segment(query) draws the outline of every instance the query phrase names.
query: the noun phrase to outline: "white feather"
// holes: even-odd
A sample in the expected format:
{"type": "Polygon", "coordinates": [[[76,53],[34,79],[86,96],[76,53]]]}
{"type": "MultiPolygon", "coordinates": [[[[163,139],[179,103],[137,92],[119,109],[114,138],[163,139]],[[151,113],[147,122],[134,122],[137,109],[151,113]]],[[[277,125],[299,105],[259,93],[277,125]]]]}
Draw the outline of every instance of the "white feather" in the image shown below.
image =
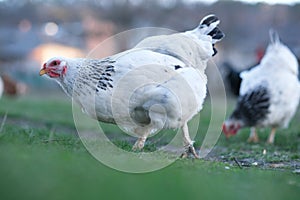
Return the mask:
{"type": "MultiPolygon", "coordinates": [[[[207,63],[214,53],[213,44],[221,40],[223,36],[222,32],[218,28],[218,35],[211,36],[207,35],[220,23],[215,16],[209,16],[212,23],[206,22],[207,24],[198,27],[194,30],[183,33],[178,33],[170,35],[163,35],[146,38],[136,45],[134,48],[101,60],[79,59],[72,59],[58,58],[62,63],[67,65],[67,73],[63,76],[56,78],[67,94],[72,97],[81,106],[83,111],[92,117],[104,122],[117,123],[127,131],[144,137],[144,136],[164,128],[182,128],[187,126],[187,122],[202,109],[202,105],[206,96],[206,89],[207,79],[205,73],[207,63]],[[113,67],[108,76],[105,71],[107,66],[113,67]]],[[[194,143],[188,138],[184,138],[188,146],[194,143]]]]}

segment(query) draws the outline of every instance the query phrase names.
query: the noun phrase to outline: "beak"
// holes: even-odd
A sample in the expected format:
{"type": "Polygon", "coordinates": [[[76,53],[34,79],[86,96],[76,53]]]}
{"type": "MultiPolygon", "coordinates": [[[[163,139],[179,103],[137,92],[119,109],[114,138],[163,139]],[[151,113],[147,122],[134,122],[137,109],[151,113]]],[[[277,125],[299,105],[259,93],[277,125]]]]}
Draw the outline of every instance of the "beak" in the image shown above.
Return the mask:
{"type": "Polygon", "coordinates": [[[41,76],[47,73],[48,72],[44,69],[41,69],[39,73],[40,77],[41,76]]]}
{"type": "Polygon", "coordinates": [[[41,76],[47,73],[46,67],[46,63],[44,63],[43,66],[44,67],[40,70],[39,75],[41,76]]]}

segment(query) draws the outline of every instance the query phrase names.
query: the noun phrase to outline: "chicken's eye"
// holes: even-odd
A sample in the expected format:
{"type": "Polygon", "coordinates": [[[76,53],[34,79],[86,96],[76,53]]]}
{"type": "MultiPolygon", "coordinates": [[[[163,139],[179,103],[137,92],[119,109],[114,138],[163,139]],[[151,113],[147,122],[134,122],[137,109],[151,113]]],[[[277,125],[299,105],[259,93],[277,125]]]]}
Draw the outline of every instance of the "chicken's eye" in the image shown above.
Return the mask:
{"type": "Polygon", "coordinates": [[[51,66],[56,66],[60,64],[60,61],[56,60],[55,60],[51,62],[50,65],[51,66]]]}

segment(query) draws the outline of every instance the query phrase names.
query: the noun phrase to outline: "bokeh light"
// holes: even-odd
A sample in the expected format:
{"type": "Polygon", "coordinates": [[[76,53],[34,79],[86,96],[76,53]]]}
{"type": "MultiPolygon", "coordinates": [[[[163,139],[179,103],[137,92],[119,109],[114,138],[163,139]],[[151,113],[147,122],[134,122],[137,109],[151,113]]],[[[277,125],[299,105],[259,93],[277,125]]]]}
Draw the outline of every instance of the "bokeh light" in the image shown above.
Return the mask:
{"type": "Polygon", "coordinates": [[[53,36],[57,34],[59,29],[58,25],[56,23],[52,22],[48,22],[48,24],[47,22],[44,28],[44,32],[45,30],[46,35],[51,36],[53,36]]]}
{"type": "Polygon", "coordinates": [[[18,27],[20,31],[25,33],[31,30],[32,26],[32,24],[28,19],[24,19],[22,20],[21,20],[18,27]]]}

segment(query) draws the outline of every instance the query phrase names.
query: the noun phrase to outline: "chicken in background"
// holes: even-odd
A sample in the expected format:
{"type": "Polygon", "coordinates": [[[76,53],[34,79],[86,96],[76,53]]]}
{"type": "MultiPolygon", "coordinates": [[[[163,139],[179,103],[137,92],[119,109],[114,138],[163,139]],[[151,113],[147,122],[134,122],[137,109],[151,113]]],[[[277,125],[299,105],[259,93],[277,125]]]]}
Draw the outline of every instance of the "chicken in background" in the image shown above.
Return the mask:
{"type": "Polygon", "coordinates": [[[45,63],[40,71],[40,75],[46,74],[57,81],[68,95],[72,97],[81,106],[83,111],[93,118],[109,123],[123,124],[123,128],[129,132],[134,133],[138,138],[132,149],[137,150],[142,149],[148,136],[162,129],[174,129],[181,128],[183,132],[183,139],[187,152],[198,157],[193,146],[194,141],[190,138],[187,122],[201,110],[206,94],[206,87],[207,81],[205,70],[208,60],[217,52],[214,45],[225,36],[218,27],[219,19],[212,14],[204,18],[194,30],[174,34],[149,37],[138,43],[134,48],[103,59],[74,59],[58,57],[51,59],[45,63]],[[132,95],[128,96],[129,88],[136,88],[132,95]],[[162,79],[150,84],[145,84],[154,81],[153,76],[162,79]],[[117,109],[112,111],[112,102],[116,102],[117,109]],[[126,113],[130,113],[130,118],[127,117],[126,113]],[[95,99],[95,105],[91,105],[93,101],[95,99]],[[172,91],[178,91],[175,95],[172,91]],[[124,88],[118,91],[119,87],[124,88]],[[187,88],[182,88],[185,84],[187,88]],[[125,103],[130,101],[130,105],[125,103]]]}
{"type": "Polygon", "coordinates": [[[225,71],[225,75],[224,77],[227,88],[234,96],[239,96],[240,87],[242,80],[240,76],[240,75],[243,71],[250,70],[255,66],[258,65],[263,57],[264,53],[264,49],[262,48],[257,48],[256,51],[256,62],[255,64],[245,68],[244,70],[239,70],[229,62],[224,62],[222,66],[223,67],[225,71]]]}
{"type": "Polygon", "coordinates": [[[242,127],[251,127],[250,135],[248,141],[251,142],[258,142],[258,137],[256,132],[256,128],[261,127],[271,127],[272,129],[267,141],[267,143],[274,143],[275,132],[277,128],[287,128],[298,107],[300,95],[300,84],[298,78],[298,63],[295,56],[285,45],[280,42],[278,34],[271,30],[270,35],[271,42],[268,47],[264,56],[261,61],[261,63],[250,70],[241,73],[241,77],[242,81],[238,100],[235,109],[228,119],[223,123],[223,132],[228,137],[236,134],[242,127]]]}
{"type": "Polygon", "coordinates": [[[9,76],[5,74],[1,75],[1,76],[3,84],[3,92],[5,95],[12,96],[24,95],[28,90],[28,88],[26,84],[19,82],[16,81],[9,76]]]}
{"type": "MultiPolygon", "coordinates": [[[[224,62],[222,65],[223,68],[225,72],[224,79],[226,86],[227,90],[232,94],[237,97],[239,96],[240,87],[241,85],[242,79],[240,76],[241,73],[245,71],[251,70],[251,69],[259,64],[264,55],[264,49],[262,48],[258,48],[256,51],[256,64],[252,65],[249,67],[247,67],[243,70],[237,70],[239,69],[229,62],[224,62]]],[[[297,56],[298,66],[298,71],[300,66],[300,61],[299,56],[297,56]]],[[[300,74],[299,72],[298,76],[299,82],[300,80],[300,74]]]]}

